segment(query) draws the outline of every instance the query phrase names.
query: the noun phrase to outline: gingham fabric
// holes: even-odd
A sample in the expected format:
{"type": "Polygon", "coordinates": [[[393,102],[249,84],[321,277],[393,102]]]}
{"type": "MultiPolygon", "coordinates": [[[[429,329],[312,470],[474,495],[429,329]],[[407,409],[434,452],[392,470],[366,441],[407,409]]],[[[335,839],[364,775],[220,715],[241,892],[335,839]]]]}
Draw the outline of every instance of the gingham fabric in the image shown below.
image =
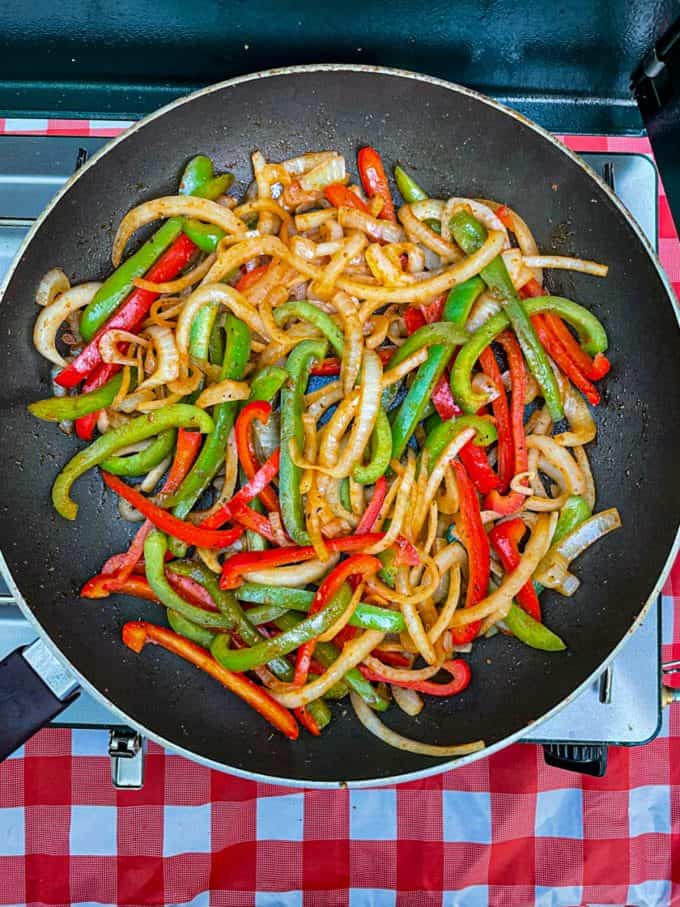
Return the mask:
{"type": "MultiPolygon", "coordinates": [[[[577,907],[584,904],[653,907],[680,904],[680,706],[666,712],[660,736],[644,748],[611,748],[606,779],[592,779],[546,767],[539,747],[519,744],[470,766],[416,783],[367,790],[301,791],[254,783],[206,769],[151,744],[148,752],[144,790],[118,793],[111,786],[105,731],[44,730],[0,768],[0,905],[190,905],[194,907],[430,907],[532,907],[577,907]]],[[[0,131],[112,136],[124,123],[0,120],[0,131]]],[[[680,657],[680,561],[667,582],[663,598],[664,660],[680,657]]],[[[680,249],[664,194],[660,199],[660,256],[680,291],[680,249]]],[[[567,144],[579,151],[633,150],[650,153],[645,139],[570,137],[567,144]]]]}

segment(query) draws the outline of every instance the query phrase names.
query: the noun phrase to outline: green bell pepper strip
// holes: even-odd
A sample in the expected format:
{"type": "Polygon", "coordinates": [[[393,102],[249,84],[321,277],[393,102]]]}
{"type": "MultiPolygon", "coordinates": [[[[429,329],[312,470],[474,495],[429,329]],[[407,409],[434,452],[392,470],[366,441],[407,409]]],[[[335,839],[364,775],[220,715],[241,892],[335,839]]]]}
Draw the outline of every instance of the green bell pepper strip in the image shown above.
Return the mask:
{"type": "Polygon", "coordinates": [[[182,175],[179,186],[179,193],[185,195],[194,195],[200,187],[213,178],[214,172],[212,160],[207,155],[196,155],[188,161],[182,175]]]}
{"type": "Polygon", "coordinates": [[[385,410],[380,406],[370,442],[369,452],[370,460],[365,464],[359,464],[353,468],[352,476],[355,481],[364,485],[373,484],[387,471],[392,453],[392,429],[385,410]]]}
{"type": "Polygon", "coordinates": [[[325,608],[312,615],[302,619],[297,626],[270,639],[264,640],[246,649],[229,650],[216,639],[211,648],[212,655],[227,669],[239,672],[250,670],[269,662],[273,658],[288,654],[326,631],[346,610],[351,599],[352,590],[344,583],[325,608]]]}
{"type": "MultiPolygon", "coordinates": [[[[508,316],[529,367],[539,385],[552,419],[556,421],[563,417],[563,411],[558,384],[547,355],[537,336],[533,326],[512,282],[502,257],[500,255],[480,271],[481,277],[501,304],[508,316]]],[[[460,210],[453,215],[450,222],[451,231],[456,241],[467,254],[472,254],[481,248],[487,237],[487,230],[466,210],[460,210]]]]}
{"type": "MultiPolygon", "coordinates": [[[[80,334],[87,343],[114,312],[125,298],[133,289],[132,280],[145,274],[159,257],[182,232],[183,220],[180,216],[167,220],[141,248],[127,259],[107,278],[83,312],[80,319],[80,334]]],[[[212,162],[204,156],[199,156],[188,163],[180,183],[180,194],[195,195],[211,199],[220,196],[234,180],[232,173],[213,178],[212,162]]]]}
{"type": "MultiPolygon", "coordinates": [[[[510,323],[508,316],[505,312],[499,312],[473,333],[457,355],[451,374],[451,383],[452,391],[462,408],[469,412],[475,412],[488,402],[486,396],[475,392],[471,385],[471,372],[477,360],[483,351],[510,323]]],[[[523,300],[524,310],[529,317],[547,311],[560,316],[575,328],[584,349],[594,355],[607,349],[607,335],[601,323],[590,311],[570,300],[562,297],[546,296],[523,300]]]]}
{"type": "Polygon", "coordinates": [[[497,440],[497,432],[495,427],[488,419],[472,415],[458,417],[452,420],[439,421],[427,434],[423,449],[428,455],[428,461],[430,469],[450,442],[462,431],[468,428],[474,428],[476,433],[472,443],[482,447],[489,446],[497,440]]]}
{"type": "Polygon", "coordinates": [[[219,241],[223,238],[225,234],[220,228],[213,225],[204,223],[187,217],[183,222],[182,229],[186,236],[203,252],[210,254],[216,251],[219,241]]]}
{"type": "Polygon", "coordinates": [[[592,509],[582,496],[574,495],[568,498],[561,510],[551,542],[551,546],[556,544],[565,536],[571,532],[587,519],[592,516],[592,509]]]}
{"type": "MultiPolygon", "coordinates": [[[[236,401],[216,405],[213,409],[213,417],[215,421],[215,430],[205,442],[194,465],[171,500],[174,515],[184,520],[202,493],[214,477],[224,458],[228,437],[234,423],[238,407],[236,401]]],[[[250,331],[244,323],[231,314],[226,317],[226,347],[220,379],[240,380],[243,376],[250,354],[250,331]]]]}
{"type": "Polygon", "coordinates": [[[195,196],[212,200],[217,199],[227,191],[234,182],[235,177],[232,173],[226,172],[226,173],[216,176],[206,182],[197,188],[194,192],[190,193],[195,196]]]}
{"type": "MultiPolygon", "coordinates": [[[[314,597],[314,593],[307,590],[285,587],[270,586],[245,582],[234,592],[240,601],[261,605],[263,607],[250,609],[247,613],[248,618],[255,624],[267,623],[289,610],[307,612],[314,597]]],[[[401,613],[365,603],[359,603],[348,624],[357,627],[377,630],[387,633],[399,633],[406,629],[401,613]]]]}
{"type": "Polygon", "coordinates": [[[387,364],[386,369],[392,369],[401,363],[424,347],[430,347],[434,345],[460,346],[464,344],[470,339],[470,335],[461,327],[447,322],[434,322],[422,326],[412,333],[393,355],[387,364]]]}
{"type": "Polygon", "coordinates": [[[106,279],[93,298],[83,311],[79,325],[81,336],[88,343],[100,328],[115,311],[123,300],[129,295],[133,288],[132,280],[145,274],[159,257],[174,241],[182,231],[182,219],[177,216],[166,221],[147,242],[128,258],[106,279]]]}
{"type": "Polygon", "coordinates": [[[479,276],[475,276],[462,283],[455,286],[449,292],[443,311],[443,320],[465,327],[473,305],[485,287],[484,281],[479,276]]]}
{"type": "MultiPolygon", "coordinates": [[[[252,647],[266,639],[249,619],[236,599],[233,593],[220,589],[217,578],[205,565],[192,561],[173,561],[172,566],[172,571],[189,577],[204,587],[208,592],[219,610],[230,623],[231,627],[235,630],[246,645],[252,647]]],[[[293,668],[286,659],[274,657],[267,665],[278,678],[290,682],[293,677],[293,668]]]]}
{"type": "Polygon", "coordinates": [[[340,503],[347,511],[351,512],[352,510],[351,501],[349,491],[349,479],[346,477],[340,481],[339,488],[339,497],[340,503]]]}
{"type": "Polygon", "coordinates": [[[511,605],[510,610],[502,622],[514,636],[529,647],[545,651],[562,651],[566,649],[566,645],[561,638],[550,630],[543,624],[532,617],[513,601],[511,605]]]}
{"type": "MultiPolygon", "coordinates": [[[[343,677],[344,683],[360,696],[373,710],[384,711],[389,707],[389,700],[378,691],[361,673],[357,668],[352,668],[343,677]]],[[[323,643],[317,642],[315,649],[314,656],[324,668],[328,668],[336,661],[340,654],[340,650],[331,642],[323,643]]],[[[304,618],[289,612],[275,620],[276,625],[285,632],[296,629],[304,618]]]]}
{"type": "Polygon", "coordinates": [[[419,422],[423,419],[424,412],[436,385],[443,373],[453,353],[453,346],[446,344],[431,347],[427,360],[419,367],[414,380],[404,400],[398,410],[392,428],[392,457],[399,460],[419,422]]]}
{"type": "Polygon", "coordinates": [[[216,634],[207,628],[201,626],[185,617],[177,611],[168,607],[167,612],[168,622],[173,630],[177,633],[192,641],[208,650],[216,634]]]}
{"type": "Polygon", "coordinates": [[[387,585],[394,590],[396,582],[397,569],[395,565],[396,555],[396,551],[393,547],[379,553],[377,556],[383,565],[382,569],[378,573],[379,578],[387,585]]]}
{"type": "Polygon", "coordinates": [[[147,537],[144,544],[145,571],[149,584],[161,603],[202,627],[217,627],[228,630],[232,625],[230,619],[219,611],[209,611],[186,602],[171,586],[165,576],[165,555],[168,548],[166,534],[154,529],[147,537]]]}
{"type": "Polygon", "coordinates": [[[318,329],[327,339],[339,357],[342,358],[344,353],[344,335],[329,315],[310,302],[302,301],[290,301],[276,307],[273,311],[273,317],[278,327],[293,318],[306,321],[318,329]]]}
{"type": "Polygon", "coordinates": [[[225,333],[223,325],[218,321],[214,326],[209,339],[208,358],[210,363],[216,365],[221,365],[224,359],[225,345],[225,333]]]}
{"type": "Polygon", "coordinates": [[[399,191],[405,202],[409,204],[421,200],[427,199],[429,196],[415,180],[401,166],[397,165],[394,169],[395,180],[399,191]]]}
{"type": "Polygon", "coordinates": [[[256,401],[264,401],[271,402],[283,386],[288,379],[289,375],[286,369],[275,366],[267,366],[253,376],[250,385],[249,402],[256,401]]]}
{"type": "Polygon", "coordinates": [[[107,432],[73,457],[56,478],[52,490],[52,501],[57,512],[66,519],[75,520],[79,507],[70,497],[70,491],[74,482],[89,469],[99,465],[123,448],[156,435],[171,428],[194,428],[206,434],[212,433],[215,426],[212,418],[203,410],[190,404],[168,404],[152,413],[138,417],[118,427],[107,432]]]}
{"type": "Polygon", "coordinates": [[[74,420],[90,413],[95,412],[110,405],[121,387],[123,375],[121,371],[105,384],[95,390],[75,396],[54,397],[37,401],[28,405],[28,409],[32,415],[47,421],[59,422],[65,420],[74,420]]]}
{"type": "Polygon", "coordinates": [[[101,464],[101,468],[105,471],[120,476],[137,476],[144,475],[160,463],[174,450],[177,434],[176,429],[169,429],[157,436],[148,447],[141,451],[127,456],[115,456],[108,459],[101,464]]]}
{"type": "Polygon", "coordinates": [[[189,352],[192,357],[201,360],[206,360],[209,354],[210,342],[218,313],[219,308],[219,304],[215,303],[210,303],[200,309],[191,326],[189,352]]]}
{"type": "Polygon", "coordinates": [[[426,218],[423,222],[434,232],[439,235],[441,234],[441,221],[434,218],[426,218]]]}
{"type": "Polygon", "coordinates": [[[327,342],[323,340],[303,340],[289,354],[286,367],[290,378],[281,391],[280,463],[279,472],[279,497],[284,527],[294,542],[299,545],[309,545],[309,537],[305,527],[302,498],[300,491],[301,469],[293,463],[290,453],[290,441],[294,438],[301,452],[304,441],[304,434],[302,420],[303,403],[309,372],[314,362],[320,362],[325,358],[327,350],[327,342]]]}

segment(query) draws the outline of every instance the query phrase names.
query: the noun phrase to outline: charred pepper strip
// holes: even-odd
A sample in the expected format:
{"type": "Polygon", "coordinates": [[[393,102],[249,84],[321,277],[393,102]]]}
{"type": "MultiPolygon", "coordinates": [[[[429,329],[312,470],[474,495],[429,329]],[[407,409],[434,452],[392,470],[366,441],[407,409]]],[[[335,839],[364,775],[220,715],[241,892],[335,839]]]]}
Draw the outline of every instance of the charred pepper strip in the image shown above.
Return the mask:
{"type": "Polygon", "coordinates": [[[209,674],[249,704],[279,730],[292,740],[297,739],[300,730],[292,714],[272,698],[263,688],[258,686],[247,678],[226,670],[220,665],[201,647],[169,630],[143,621],[125,623],[122,634],[124,644],[139,654],[147,643],[155,643],[178,655],[209,674]]]}
{"type": "MultiPolygon", "coordinates": [[[[481,270],[481,276],[493,294],[497,297],[508,317],[516,334],[526,360],[540,387],[547,406],[553,420],[559,420],[564,416],[557,382],[546,353],[537,337],[529,317],[514,287],[501,256],[499,256],[481,270]]],[[[466,210],[461,209],[452,216],[450,226],[455,239],[468,256],[480,249],[487,237],[486,229],[466,210]]]]}
{"type": "MultiPolygon", "coordinates": [[[[498,312],[472,334],[457,355],[451,374],[452,392],[466,412],[475,412],[488,402],[485,395],[476,393],[471,384],[472,369],[482,352],[510,323],[508,316],[505,312],[498,312]]],[[[592,313],[578,304],[562,297],[544,296],[524,300],[524,309],[530,317],[547,311],[558,314],[578,331],[582,347],[591,354],[604,351],[607,347],[607,335],[602,325],[592,313]]]]}
{"type": "Polygon", "coordinates": [[[309,373],[313,363],[322,361],[326,354],[327,346],[326,341],[304,340],[293,349],[288,358],[286,367],[290,377],[281,392],[281,418],[280,437],[281,443],[279,497],[284,527],[292,539],[301,546],[309,543],[309,537],[305,527],[302,498],[300,491],[301,469],[293,463],[290,453],[290,442],[294,439],[301,451],[304,440],[304,433],[302,421],[303,404],[309,373]]]}
{"type": "Polygon", "coordinates": [[[74,396],[54,397],[34,402],[28,405],[28,410],[36,417],[46,421],[59,422],[65,420],[75,420],[91,413],[95,413],[111,404],[119,390],[122,382],[122,374],[120,373],[111,378],[108,382],[94,390],[74,396]]]}
{"type": "Polygon", "coordinates": [[[216,627],[230,630],[234,626],[222,612],[211,611],[189,604],[172,588],[165,575],[165,557],[167,550],[167,539],[164,533],[154,530],[147,536],[144,546],[145,572],[150,586],[161,603],[177,612],[186,618],[203,627],[216,627]]]}
{"type": "Polygon", "coordinates": [[[171,429],[161,433],[154,439],[150,445],[143,450],[127,456],[115,456],[105,460],[100,467],[107,472],[119,476],[138,476],[143,475],[156,466],[169,455],[175,446],[177,434],[176,430],[171,429]]]}
{"type": "MultiPolygon", "coordinates": [[[[344,682],[355,692],[372,708],[377,711],[385,711],[389,706],[389,700],[378,691],[356,668],[352,668],[343,677],[344,682]]],[[[340,654],[340,649],[332,643],[317,643],[315,654],[316,659],[327,669],[336,661],[340,654]]],[[[281,630],[288,631],[296,628],[303,619],[297,615],[288,613],[279,617],[274,621],[281,630]]],[[[311,708],[312,702],[307,708],[311,708]]]]}
{"type": "Polygon", "coordinates": [[[66,519],[75,520],[79,508],[70,497],[70,490],[75,480],[90,469],[99,465],[122,448],[154,436],[168,429],[180,427],[195,428],[206,434],[213,432],[214,422],[206,412],[194,406],[186,404],[169,404],[154,413],[140,416],[106,433],[73,457],[57,477],[52,489],[52,500],[56,511],[66,519]]]}

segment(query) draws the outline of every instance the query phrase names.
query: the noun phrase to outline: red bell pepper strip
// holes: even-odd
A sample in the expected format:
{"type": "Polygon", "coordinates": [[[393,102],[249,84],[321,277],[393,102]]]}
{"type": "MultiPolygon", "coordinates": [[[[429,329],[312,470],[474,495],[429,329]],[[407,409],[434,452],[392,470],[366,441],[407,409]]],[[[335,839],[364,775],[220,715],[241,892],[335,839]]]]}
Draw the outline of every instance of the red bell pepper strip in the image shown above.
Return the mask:
{"type": "MultiPolygon", "coordinates": [[[[507,573],[514,571],[520,563],[521,557],[519,550],[519,545],[526,532],[526,526],[520,518],[516,518],[497,525],[489,532],[489,538],[507,573]]],[[[540,603],[533,583],[530,579],[516,595],[516,599],[523,609],[536,620],[541,621],[541,612],[540,603]]]]}
{"type": "MultiPolygon", "coordinates": [[[[527,378],[523,355],[515,336],[512,331],[504,331],[497,339],[504,349],[508,361],[512,391],[511,402],[511,419],[512,441],[514,452],[514,473],[518,474],[527,471],[528,461],[524,425],[524,418],[527,378]]],[[[502,496],[497,490],[493,490],[484,501],[485,508],[504,514],[514,513],[521,507],[525,499],[521,492],[512,492],[502,496]]]]}
{"type": "Polygon", "coordinates": [[[443,421],[446,421],[460,415],[462,411],[455,402],[450,386],[450,380],[448,374],[442,374],[432,393],[432,402],[438,414],[443,421]]]}
{"type": "MultiPolygon", "coordinates": [[[[82,389],[82,393],[86,393],[97,389],[107,383],[110,379],[116,375],[121,368],[120,364],[104,363],[95,371],[90,376],[85,382],[82,389]]],[[[85,441],[90,441],[92,440],[100,411],[96,411],[81,417],[75,420],[75,429],[77,437],[85,441]]]]}
{"type": "Polygon", "coordinates": [[[498,459],[498,473],[501,490],[506,491],[515,473],[514,458],[514,448],[509,409],[507,397],[500,370],[493,352],[488,346],[480,356],[480,362],[485,373],[493,384],[497,395],[492,402],[492,409],[496,424],[498,439],[497,455],[498,459]]]}
{"type": "Polygon", "coordinates": [[[485,449],[476,445],[471,440],[459,451],[459,457],[474,485],[481,494],[486,494],[500,487],[500,479],[491,466],[485,449]]]}
{"type": "Polygon", "coordinates": [[[168,629],[143,621],[125,623],[123,628],[122,637],[124,644],[139,654],[147,643],[157,644],[188,661],[214,678],[249,704],[273,725],[291,740],[297,739],[299,732],[298,724],[291,713],[270,696],[268,692],[243,675],[229,671],[221,665],[203,648],[168,629]]]}
{"type": "MultiPolygon", "coordinates": [[[[161,490],[162,494],[173,494],[177,489],[189,471],[195,460],[201,443],[201,433],[184,429],[178,431],[174,460],[161,490]]],[[[143,555],[144,541],[153,527],[151,520],[146,520],[137,532],[127,552],[123,554],[115,555],[108,559],[102,568],[102,574],[115,574],[117,580],[122,580],[129,576],[143,555]]]]}
{"type": "MultiPolygon", "coordinates": [[[[270,549],[265,551],[239,552],[226,559],[223,566],[220,584],[221,589],[234,589],[241,585],[243,574],[250,571],[267,569],[315,559],[317,555],[315,548],[311,546],[295,546],[270,549]]],[[[360,535],[355,535],[325,540],[327,548],[332,553],[342,552],[347,553],[359,551],[376,543],[383,537],[384,533],[367,533],[360,535]]]]}
{"type": "Polygon", "coordinates": [[[243,534],[244,530],[241,526],[226,530],[215,530],[207,529],[203,526],[197,526],[179,519],[169,512],[156,505],[149,499],[114,475],[102,471],[102,476],[106,485],[126,500],[163,532],[188,544],[186,545],[210,548],[223,548],[231,545],[243,534]]]}
{"type": "Polygon", "coordinates": [[[219,509],[209,516],[200,524],[203,529],[216,529],[220,527],[231,518],[232,514],[244,507],[260,494],[268,486],[279,471],[280,449],[277,448],[246,484],[228,501],[221,505],[219,509]]]}
{"type": "Polygon", "coordinates": [[[404,312],[403,316],[405,321],[407,332],[409,335],[413,333],[425,324],[441,321],[446,301],[446,294],[442,294],[429,304],[422,304],[408,307],[404,312]]]}
{"type": "MultiPolygon", "coordinates": [[[[74,387],[91,374],[103,362],[99,346],[99,342],[103,334],[109,329],[122,329],[134,333],[139,330],[152,304],[159,294],[144,289],[135,289],[120,306],[110,319],[105,323],[77,357],[56,376],[55,382],[65,388],[74,387]]],[[[197,248],[191,240],[183,234],[179,236],[146,274],[145,279],[154,282],[163,282],[173,279],[186,267],[197,248]]]]}
{"type": "Polygon", "coordinates": [[[380,218],[396,222],[396,216],[388,181],[380,155],[374,148],[367,146],[360,149],[357,156],[358,169],[364,191],[371,198],[378,196],[383,202],[380,218]]]}
{"type": "MultiPolygon", "coordinates": [[[[375,556],[363,554],[357,554],[351,556],[337,565],[325,578],[317,590],[309,608],[308,617],[324,609],[351,575],[358,575],[364,577],[374,574],[383,568],[381,561],[375,556]]],[[[293,683],[301,686],[306,683],[310,665],[316,644],[314,640],[309,640],[298,648],[294,678],[293,683]]]]}
{"type": "Polygon", "coordinates": [[[403,315],[408,336],[412,334],[426,323],[424,316],[418,306],[410,306],[404,310],[403,315]]]}
{"type": "MultiPolygon", "coordinates": [[[[334,376],[340,374],[341,366],[340,358],[330,357],[324,360],[310,369],[310,374],[317,376],[334,376]]],[[[376,351],[383,365],[387,364],[394,354],[394,347],[390,348],[381,348],[376,351]]]]}
{"type": "Polygon", "coordinates": [[[334,183],[325,187],[324,194],[333,207],[337,208],[344,207],[352,207],[365,213],[369,213],[369,209],[362,199],[357,194],[341,183],[334,183]]]}
{"type": "Polygon", "coordinates": [[[406,656],[398,652],[387,651],[376,649],[372,651],[371,655],[387,665],[398,667],[411,667],[411,660],[406,656]]]}
{"type": "Polygon", "coordinates": [[[246,505],[242,504],[232,507],[230,518],[246,529],[253,531],[274,544],[278,544],[278,536],[275,535],[270,522],[264,515],[253,510],[246,505]]]}
{"type": "MultiPolygon", "coordinates": [[[[574,377],[570,377],[574,384],[581,389],[589,400],[588,394],[593,394],[593,387],[587,383],[586,378],[592,381],[601,379],[610,371],[611,365],[607,357],[599,352],[593,359],[583,350],[560,317],[551,313],[547,313],[540,316],[536,316],[543,327],[546,338],[550,337],[558,355],[566,362],[567,358],[571,360],[571,367],[574,377]]],[[[522,298],[535,297],[546,295],[546,291],[533,277],[519,291],[522,298]]],[[[568,367],[560,366],[565,373],[569,375],[568,367]]],[[[551,353],[557,362],[556,356],[551,353]]]]}
{"type": "Polygon", "coordinates": [[[396,550],[396,555],[394,561],[394,566],[418,566],[420,563],[420,558],[414,545],[407,539],[401,535],[397,537],[394,543],[396,550]]]}
{"type": "Polygon", "coordinates": [[[269,267],[269,264],[263,264],[243,273],[234,288],[241,293],[251,288],[267,271],[269,267]]]}
{"type": "MultiPolygon", "coordinates": [[[[103,574],[99,574],[86,581],[81,590],[81,596],[90,599],[98,599],[109,597],[111,593],[119,593],[155,602],[159,600],[145,577],[133,575],[124,579],[103,574]]],[[[209,594],[201,585],[190,578],[167,571],[168,580],[174,589],[190,603],[211,611],[216,611],[217,607],[209,594]]]]}
{"type": "Polygon", "coordinates": [[[600,396],[597,389],[578,367],[570,357],[565,347],[552,331],[543,314],[535,315],[531,319],[539,339],[549,354],[568,378],[584,395],[592,405],[598,405],[600,401],[600,396]]]}
{"type": "Polygon", "coordinates": [[[428,695],[447,697],[460,693],[469,685],[471,678],[471,671],[467,662],[462,659],[454,659],[443,663],[441,667],[451,675],[451,681],[445,684],[428,681],[396,681],[362,665],[358,666],[362,674],[370,681],[387,683],[398,687],[412,689],[428,695]]]}
{"type": "MultiPolygon", "coordinates": [[[[460,531],[468,556],[468,582],[464,607],[469,607],[478,603],[487,595],[490,575],[490,552],[489,541],[482,523],[480,509],[476,491],[462,463],[454,459],[453,463],[456,474],[460,505],[460,531]]],[[[472,641],[477,635],[481,626],[481,620],[456,628],[452,629],[451,634],[454,644],[461,645],[472,641]]]]}
{"type": "Polygon", "coordinates": [[[373,496],[369,504],[363,514],[356,528],[356,533],[370,532],[373,528],[384,502],[387,492],[387,482],[384,474],[375,483],[373,496]]]}
{"type": "MultiPolygon", "coordinates": [[[[252,401],[243,408],[237,417],[234,428],[235,438],[239,460],[248,480],[252,480],[260,468],[255,453],[251,430],[252,422],[256,419],[263,424],[268,423],[272,410],[271,404],[266,401],[252,401]]],[[[277,496],[272,488],[267,487],[257,496],[268,511],[279,511],[279,504],[277,496]]]]}

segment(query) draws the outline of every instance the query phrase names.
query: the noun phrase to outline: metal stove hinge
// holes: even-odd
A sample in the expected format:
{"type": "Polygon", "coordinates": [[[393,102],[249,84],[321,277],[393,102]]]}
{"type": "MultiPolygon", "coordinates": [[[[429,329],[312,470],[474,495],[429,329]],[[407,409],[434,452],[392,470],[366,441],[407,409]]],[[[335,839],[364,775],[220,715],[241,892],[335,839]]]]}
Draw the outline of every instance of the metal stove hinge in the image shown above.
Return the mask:
{"type": "Polygon", "coordinates": [[[114,787],[121,789],[142,789],[144,781],[144,757],[146,746],[146,741],[140,734],[127,727],[120,727],[110,730],[108,752],[111,762],[111,776],[114,787]]]}

